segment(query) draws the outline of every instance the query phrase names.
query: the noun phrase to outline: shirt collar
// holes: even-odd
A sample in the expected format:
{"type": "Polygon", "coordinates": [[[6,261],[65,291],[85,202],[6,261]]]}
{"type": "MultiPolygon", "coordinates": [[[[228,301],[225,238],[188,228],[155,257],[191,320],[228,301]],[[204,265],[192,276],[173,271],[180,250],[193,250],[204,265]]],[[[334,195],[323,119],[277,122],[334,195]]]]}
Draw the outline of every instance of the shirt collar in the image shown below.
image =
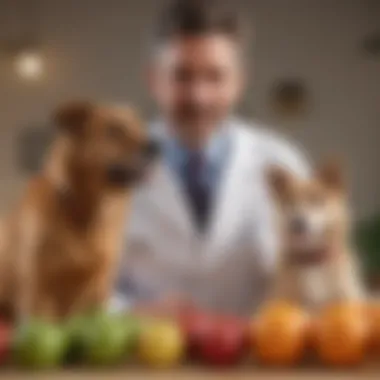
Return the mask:
{"type": "MultiPolygon", "coordinates": [[[[228,123],[224,123],[212,137],[206,146],[203,151],[204,152],[207,164],[212,166],[217,165],[221,162],[226,154],[226,150],[228,147],[228,140],[229,130],[228,123]]],[[[183,167],[193,152],[185,147],[173,136],[166,132],[163,139],[164,149],[164,154],[171,164],[173,164],[177,167],[183,167]]]]}

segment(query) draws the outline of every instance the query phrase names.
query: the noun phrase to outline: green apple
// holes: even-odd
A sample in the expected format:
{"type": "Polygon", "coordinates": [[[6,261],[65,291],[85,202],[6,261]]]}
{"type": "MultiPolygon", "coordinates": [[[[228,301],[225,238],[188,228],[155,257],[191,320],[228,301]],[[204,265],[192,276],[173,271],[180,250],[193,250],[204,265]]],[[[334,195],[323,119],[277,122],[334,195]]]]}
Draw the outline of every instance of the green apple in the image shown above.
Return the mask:
{"type": "Polygon", "coordinates": [[[131,315],[125,314],[109,314],[103,310],[74,317],[68,322],[67,327],[68,334],[70,338],[70,346],[68,358],[69,363],[85,362],[95,365],[106,365],[118,363],[129,358],[135,353],[137,345],[140,328],[140,324],[138,320],[131,315]]]}
{"type": "Polygon", "coordinates": [[[152,320],[150,321],[146,321],[142,329],[139,344],[139,352],[141,361],[149,366],[157,368],[166,368],[174,366],[182,360],[184,353],[185,344],[184,337],[180,328],[175,322],[166,320],[152,320]]]}
{"type": "Polygon", "coordinates": [[[137,349],[138,343],[139,338],[141,330],[141,324],[139,320],[131,315],[127,314],[125,315],[120,315],[119,319],[120,327],[120,332],[123,336],[124,342],[124,351],[126,359],[133,356],[137,349]]]}
{"type": "Polygon", "coordinates": [[[67,353],[66,361],[71,364],[75,364],[84,360],[85,343],[88,335],[92,333],[92,321],[94,317],[93,315],[78,315],[71,318],[66,325],[66,329],[68,334],[69,342],[69,347],[67,353]]]}
{"type": "Polygon", "coordinates": [[[67,335],[64,329],[57,325],[40,320],[32,320],[20,325],[16,331],[14,341],[14,356],[15,362],[19,365],[27,368],[44,369],[54,368],[62,364],[67,348],[67,335]]]}
{"type": "Polygon", "coordinates": [[[74,318],[69,325],[71,340],[71,359],[81,360],[92,365],[100,365],[104,366],[119,363],[128,358],[134,350],[136,344],[138,333],[138,328],[137,321],[130,317],[122,315],[109,314],[103,311],[99,311],[90,315],[74,318]]]}

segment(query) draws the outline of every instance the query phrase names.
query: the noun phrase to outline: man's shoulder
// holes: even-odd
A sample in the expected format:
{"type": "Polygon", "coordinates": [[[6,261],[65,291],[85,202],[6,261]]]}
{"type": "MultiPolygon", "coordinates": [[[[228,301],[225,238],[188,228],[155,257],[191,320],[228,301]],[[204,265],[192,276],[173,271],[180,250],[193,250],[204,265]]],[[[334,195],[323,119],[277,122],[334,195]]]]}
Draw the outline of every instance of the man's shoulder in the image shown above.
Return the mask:
{"type": "Polygon", "coordinates": [[[236,131],[242,135],[249,140],[252,144],[265,146],[263,147],[268,148],[272,148],[289,150],[287,149],[297,149],[296,144],[286,137],[280,133],[269,127],[264,125],[257,122],[251,122],[241,119],[235,119],[234,124],[236,131]]]}
{"type": "Polygon", "coordinates": [[[250,122],[240,119],[236,119],[234,126],[235,131],[247,142],[250,144],[250,148],[255,154],[260,156],[263,161],[266,165],[279,165],[284,166],[297,173],[297,174],[306,175],[309,170],[309,160],[306,154],[300,146],[289,138],[274,130],[262,124],[255,122],[250,122]]]}

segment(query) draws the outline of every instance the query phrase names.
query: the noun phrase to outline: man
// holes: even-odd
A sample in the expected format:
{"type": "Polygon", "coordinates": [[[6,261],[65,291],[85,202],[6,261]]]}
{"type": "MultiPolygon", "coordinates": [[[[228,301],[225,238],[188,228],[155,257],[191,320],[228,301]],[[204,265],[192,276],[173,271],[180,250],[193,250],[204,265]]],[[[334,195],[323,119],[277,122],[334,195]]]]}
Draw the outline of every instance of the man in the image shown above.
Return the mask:
{"type": "Polygon", "coordinates": [[[265,183],[265,171],[268,164],[284,165],[303,176],[306,171],[305,162],[292,147],[268,133],[261,131],[254,125],[249,125],[231,116],[244,88],[244,44],[240,21],[235,13],[210,0],[198,1],[183,1],[176,1],[165,10],[158,24],[150,64],[149,81],[150,91],[160,111],[160,119],[151,126],[162,146],[162,159],[149,179],[138,192],[132,208],[131,222],[127,227],[126,247],[120,265],[114,307],[162,307],[185,304],[189,301],[200,307],[216,311],[243,315],[251,313],[265,297],[270,276],[274,269],[276,239],[269,195],[265,183]],[[172,296],[172,302],[164,302],[172,296]]]}

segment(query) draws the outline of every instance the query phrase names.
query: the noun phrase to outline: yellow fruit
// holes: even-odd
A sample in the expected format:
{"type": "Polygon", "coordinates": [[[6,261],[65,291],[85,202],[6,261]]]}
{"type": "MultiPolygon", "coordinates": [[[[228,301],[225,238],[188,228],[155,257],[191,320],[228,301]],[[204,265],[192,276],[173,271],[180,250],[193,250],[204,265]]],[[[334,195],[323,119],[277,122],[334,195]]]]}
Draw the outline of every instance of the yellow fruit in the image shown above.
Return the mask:
{"type": "Polygon", "coordinates": [[[149,366],[157,368],[165,368],[174,366],[182,361],[185,347],[183,335],[178,325],[173,322],[169,321],[156,320],[147,322],[143,327],[139,343],[139,354],[141,361],[149,366]]]}
{"type": "Polygon", "coordinates": [[[301,360],[304,354],[308,340],[310,323],[309,316],[302,310],[295,306],[282,302],[278,302],[265,307],[252,324],[251,335],[251,342],[253,349],[255,355],[260,362],[266,365],[286,366],[295,364],[301,360]]]}

